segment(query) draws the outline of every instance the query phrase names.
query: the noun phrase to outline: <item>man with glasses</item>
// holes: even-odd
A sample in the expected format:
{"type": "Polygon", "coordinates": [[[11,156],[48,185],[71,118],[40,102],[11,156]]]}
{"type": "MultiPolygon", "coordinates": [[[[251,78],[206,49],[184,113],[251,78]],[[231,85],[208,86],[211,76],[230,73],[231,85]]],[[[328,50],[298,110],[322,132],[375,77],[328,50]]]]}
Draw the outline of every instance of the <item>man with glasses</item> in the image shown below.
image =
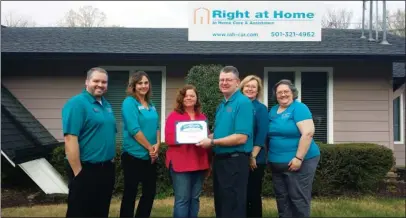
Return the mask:
{"type": "Polygon", "coordinates": [[[213,165],[213,182],[215,207],[216,217],[241,217],[246,215],[246,204],[247,188],[249,172],[249,160],[250,154],[253,148],[253,129],[254,111],[252,102],[244,95],[239,91],[238,87],[240,82],[238,69],[232,66],[226,66],[221,71],[219,77],[219,87],[224,96],[223,100],[217,108],[215,117],[214,128],[214,133],[196,145],[207,148],[212,146],[214,152],[213,165]]]}

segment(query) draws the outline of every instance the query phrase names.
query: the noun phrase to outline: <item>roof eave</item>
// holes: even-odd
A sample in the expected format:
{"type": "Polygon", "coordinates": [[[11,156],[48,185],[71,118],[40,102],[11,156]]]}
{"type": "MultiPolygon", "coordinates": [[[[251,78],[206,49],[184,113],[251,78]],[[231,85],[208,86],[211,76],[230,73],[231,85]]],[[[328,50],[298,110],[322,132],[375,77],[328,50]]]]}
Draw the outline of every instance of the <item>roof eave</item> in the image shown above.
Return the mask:
{"type": "Polygon", "coordinates": [[[267,60],[271,58],[274,60],[321,60],[319,59],[328,60],[367,60],[390,61],[402,61],[406,58],[406,54],[330,54],[296,54],[277,53],[273,54],[249,53],[236,54],[224,53],[205,53],[201,54],[179,53],[173,54],[175,53],[84,53],[62,52],[2,52],[2,57],[19,58],[26,57],[38,59],[57,59],[74,58],[97,59],[102,58],[121,59],[125,57],[127,59],[146,60],[162,58],[173,60],[191,60],[202,59],[206,60],[222,58],[223,59],[262,59],[267,60]]]}

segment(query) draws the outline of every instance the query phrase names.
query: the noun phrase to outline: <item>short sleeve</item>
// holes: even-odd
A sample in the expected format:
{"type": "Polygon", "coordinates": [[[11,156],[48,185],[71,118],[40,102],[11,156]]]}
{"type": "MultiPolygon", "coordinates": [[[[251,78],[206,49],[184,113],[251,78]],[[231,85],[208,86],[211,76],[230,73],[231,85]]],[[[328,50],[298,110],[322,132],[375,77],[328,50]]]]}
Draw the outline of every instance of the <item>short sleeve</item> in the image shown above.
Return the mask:
{"type": "Polygon", "coordinates": [[[136,135],[140,130],[141,129],[139,123],[138,119],[139,117],[139,111],[137,107],[137,104],[132,99],[128,97],[123,101],[122,108],[123,122],[126,124],[127,130],[132,136],[136,135]]]}
{"type": "Polygon", "coordinates": [[[239,106],[239,107],[236,112],[235,119],[235,133],[238,134],[244,134],[248,136],[249,137],[253,135],[253,129],[254,117],[253,106],[252,102],[248,101],[243,101],[239,106]]]}
{"type": "Polygon", "coordinates": [[[85,113],[85,109],[83,103],[78,99],[70,99],[64,106],[62,109],[62,120],[63,134],[66,135],[72,135],[79,136],[80,133],[85,122],[86,115],[85,113]]]}
{"type": "Polygon", "coordinates": [[[299,101],[295,107],[293,114],[293,118],[295,122],[296,123],[305,120],[312,119],[312,115],[309,108],[304,104],[300,102],[299,101]]]}

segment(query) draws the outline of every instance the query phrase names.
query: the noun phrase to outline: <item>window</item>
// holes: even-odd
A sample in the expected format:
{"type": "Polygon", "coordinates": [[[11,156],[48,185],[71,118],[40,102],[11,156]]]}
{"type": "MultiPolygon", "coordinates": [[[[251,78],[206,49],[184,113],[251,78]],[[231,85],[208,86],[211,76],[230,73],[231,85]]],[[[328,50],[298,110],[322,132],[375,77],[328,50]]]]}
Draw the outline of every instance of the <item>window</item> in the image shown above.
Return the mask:
{"type": "Polygon", "coordinates": [[[404,111],[403,94],[393,100],[393,132],[394,142],[397,143],[403,143],[404,141],[404,111]]]}
{"type": "Polygon", "coordinates": [[[272,88],[280,79],[289,79],[293,83],[294,83],[299,92],[298,99],[308,106],[312,113],[315,126],[315,132],[314,137],[315,141],[325,143],[333,143],[332,126],[331,124],[332,120],[331,108],[332,104],[332,94],[329,90],[329,69],[323,68],[308,68],[274,67],[267,67],[263,70],[265,71],[264,80],[266,85],[265,90],[269,96],[264,96],[267,103],[268,109],[278,103],[273,98],[272,88]]]}

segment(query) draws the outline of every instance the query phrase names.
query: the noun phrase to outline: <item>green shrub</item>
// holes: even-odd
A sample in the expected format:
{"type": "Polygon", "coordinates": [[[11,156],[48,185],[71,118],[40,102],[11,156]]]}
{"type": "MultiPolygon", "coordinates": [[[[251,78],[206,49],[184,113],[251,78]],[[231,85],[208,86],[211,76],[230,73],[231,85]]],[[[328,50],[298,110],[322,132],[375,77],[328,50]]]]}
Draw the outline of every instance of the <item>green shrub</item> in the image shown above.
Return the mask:
{"type": "Polygon", "coordinates": [[[188,73],[186,77],[186,83],[194,85],[199,93],[200,100],[202,104],[202,110],[208,118],[209,124],[209,129],[212,130],[215,114],[216,109],[223,97],[223,96],[219,89],[219,76],[221,69],[224,67],[220,65],[199,65],[191,68],[188,73]]]}
{"type": "Polygon", "coordinates": [[[395,164],[395,159],[392,150],[381,145],[365,143],[349,143],[345,144],[339,144],[335,145],[323,144],[320,145],[321,153],[321,159],[316,174],[313,191],[317,195],[352,193],[372,193],[378,190],[378,183],[382,181],[395,164]]]}
{"type": "MultiPolygon", "coordinates": [[[[394,165],[395,161],[392,150],[383,146],[372,144],[353,143],[355,144],[320,145],[321,157],[313,185],[313,194],[320,196],[351,194],[370,194],[376,192],[379,184],[394,165]]],[[[157,197],[165,197],[173,194],[172,187],[169,171],[165,165],[165,154],[168,146],[162,144],[160,151],[160,158],[158,161],[158,168],[157,197]]],[[[59,147],[54,150],[52,161],[53,166],[63,175],[66,175],[64,163],[64,147],[59,147]]],[[[123,175],[120,163],[120,148],[116,157],[116,179],[115,194],[121,195],[123,188],[123,175]]],[[[262,195],[266,197],[270,196],[274,196],[273,191],[271,169],[267,167],[263,181],[263,191],[262,195]]],[[[212,196],[212,178],[211,176],[204,182],[203,195],[212,196]]]]}

